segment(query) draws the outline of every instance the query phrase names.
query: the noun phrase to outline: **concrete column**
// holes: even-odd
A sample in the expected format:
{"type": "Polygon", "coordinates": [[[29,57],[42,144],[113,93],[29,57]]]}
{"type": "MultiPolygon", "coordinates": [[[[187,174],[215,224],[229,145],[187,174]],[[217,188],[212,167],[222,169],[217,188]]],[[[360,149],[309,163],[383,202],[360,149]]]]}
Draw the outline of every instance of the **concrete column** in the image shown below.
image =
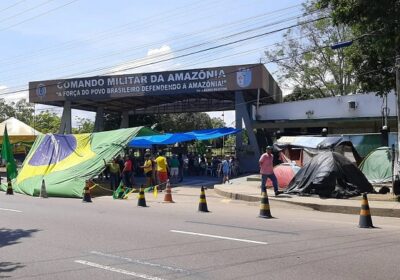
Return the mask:
{"type": "Polygon", "coordinates": [[[59,132],[61,134],[71,134],[72,132],[71,110],[71,101],[65,101],[64,104],[63,111],[61,119],[60,127],[59,132]]]}
{"type": "Polygon", "coordinates": [[[258,161],[261,155],[255,133],[253,132],[252,122],[248,108],[249,108],[248,104],[244,100],[243,94],[240,90],[235,93],[235,103],[236,125],[237,128],[242,126],[242,120],[243,120],[247,133],[249,140],[249,145],[243,146],[242,139],[241,141],[241,136],[237,136],[237,141],[236,143],[237,147],[242,147],[238,151],[240,166],[241,170],[245,172],[256,172],[259,170],[259,166],[258,161]],[[242,146],[238,146],[241,144],[242,146]]]}
{"type": "Polygon", "coordinates": [[[94,132],[99,132],[104,130],[104,108],[101,106],[97,108],[95,121],[94,128],[94,132]]]}
{"type": "Polygon", "coordinates": [[[129,116],[128,111],[124,111],[122,114],[121,125],[120,123],[120,128],[128,128],[129,126],[129,116]]]}
{"type": "MultiPolygon", "coordinates": [[[[243,128],[242,121],[243,123],[243,118],[241,110],[235,107],[235,128],[237,129],[241,129],[243,128]]],[[[243,140],[242,133],[238,133],[235,135],[236,139],[236,148],[237,150],[241,150],[243,146],[243,140]]]]}

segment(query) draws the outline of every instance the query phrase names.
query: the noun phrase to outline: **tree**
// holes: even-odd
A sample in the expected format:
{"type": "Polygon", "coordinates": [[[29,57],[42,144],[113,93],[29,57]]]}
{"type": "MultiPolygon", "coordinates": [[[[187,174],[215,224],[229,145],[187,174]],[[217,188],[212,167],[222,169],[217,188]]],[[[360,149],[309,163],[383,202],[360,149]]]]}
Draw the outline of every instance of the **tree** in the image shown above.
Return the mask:
{"type": "Polygon", "coordinates": [[[161,131],[168,132],[183,132],[187,131],[204,129],[211,128],[212,124],[211,119],[209,115],[205,113],[181,113],[179,114],[165,114],[158,117],[158,124],[157,129],[161,131]]]}
{"type": "Polygon", "coordinates": [[[51,113],[48,111],[42,111],[40,114],[36,115],[34,123],[34,124],[31,125],[37,130],[43,133],[58,133],[60,127],[61,119],[55,112],[51,113]]]}
{"type": "Polygon", "coordinates": [[[87,133],[92,133],[94,129],[94,122],[87,118],[83,118],[77,117],[78,128],[73,128],[72,131],[74,134],[87,133]]]}
{"type": "Polygon", "coordinates": [[[305,100],[313,98],[323,98],[324,96],[318,89],[314,88],[300,88],[299,86],[295,86],[295,87],[292,92],[292,93],[284,97],[283,101],[286,102],[301,100],[305,100]]]}
{"type": "Polygon", "coordinates": [[[278,78],[284,85],[289,86],[288,82],[297,86],[297,91],[293,93],[291,100],[297,100],[296,97],[303,99],[307,99],[355,93],[357,89],[352,68],[350,64],[346,63],[346,59],[353,50],[351,47],[337,51],[331,49],[330,46],[340,41],[344,41],[352,38],[352,34],[349,28],[344,25],[334,26],[329,16],[329,10],[316,10],[315,5],[313,1],[309,1],[304,5],[305,17],[298,27],[290,29],[284,34],[282,43],[278,43],[273,51],[265,51],[267,61],[275,62],[278,66],[281,74],[278,78]],[[312,20],[316,21],[308,22],[312,20]]]}
{"type": "Polygon", "coordinates": [[[395,76],[392,70],[395,60],[396,55],[400,56],[400,0],[394,0],[366,1],[364,0],[318,0],[318,5],[321,9],[328,8],[332,11],[331,13],[333,21],[336,25],[349,25],[356,39],[352,46],[354,51],[351,55],[350,59],[361,87],[365,91],[370,91],[385,94],[395,88],[395,76]]]}
{"type": "Polygon", "coordinates": [[[214,128],[219,128],[224,127],[226,126],[225,122],[221,119],[216,117],[212,118],[211,119],[211,127],[214,128]]]}
{"type": "Polygon", "coordinates": [[[14,117],[19,120],[25,123],[30,125],[33,123],[34,115],[34,105],[35,104],[29,103],[24,99],[22,99],[15,103],[13,102],[12,101],[11,106],[15,107],[15,113],[14,117]]]}
{"type": "Polygon", "coordinates": [[[6,103],[4,99],[0,99],[0,122],[1,122],[13,116],[15,116],[15,110],[10,104],[6,103]]]}
{"type": "Polygon", "coordinates": [[[106,131],[111,130],[118,129],[120,128],[121,118],[120,114],[116,113],[106,113],[104,116],[104,130],[106,131]]]}

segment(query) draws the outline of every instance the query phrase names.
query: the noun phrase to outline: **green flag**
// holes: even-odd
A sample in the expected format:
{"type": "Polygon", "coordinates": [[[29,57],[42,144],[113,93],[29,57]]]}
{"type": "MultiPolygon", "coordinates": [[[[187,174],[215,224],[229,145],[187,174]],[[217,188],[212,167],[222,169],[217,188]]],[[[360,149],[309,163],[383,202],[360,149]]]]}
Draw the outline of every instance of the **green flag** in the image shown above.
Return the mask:
{"type": "Polygon", "coordinates": [[[13,179],[17,177],[17,170],[16,165],[13,154],[13,150],[8,136],[7,127],[5,126],[3,138],[2,149],[2,159],[6,161],[6,164],[7,176],[9,179],[13,179]]]}

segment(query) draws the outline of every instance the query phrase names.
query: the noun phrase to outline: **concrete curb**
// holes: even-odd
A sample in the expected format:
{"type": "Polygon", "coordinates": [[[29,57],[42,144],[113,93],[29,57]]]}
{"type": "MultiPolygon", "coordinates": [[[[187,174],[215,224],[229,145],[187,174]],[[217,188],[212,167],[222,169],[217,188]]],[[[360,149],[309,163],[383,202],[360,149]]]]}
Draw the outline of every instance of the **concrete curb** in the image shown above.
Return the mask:
{"type": "MultiPolygon", "coordinates": [[[[315,203],[302,202],[294,201],[289,201],[284,199],[269,197],[270,200],[307,207],[317,211],[338,213],[345,214],[351,214],[355,215],[360,213],[361,203],[359,207],[339,205],[327,205],[315,203]]],[[[259,202],[262,197],[258,197],[246,194],[241,194],[230,192],[224,191],[215,186],[214,190],[216,194],[235,200],[240,200],[250,202],[259,202]]],[[[371,208],[370,206],[371,215],[374,216],[389,217],[393,217],[400,218],[400,209],[378,208],[371,208]]]]}

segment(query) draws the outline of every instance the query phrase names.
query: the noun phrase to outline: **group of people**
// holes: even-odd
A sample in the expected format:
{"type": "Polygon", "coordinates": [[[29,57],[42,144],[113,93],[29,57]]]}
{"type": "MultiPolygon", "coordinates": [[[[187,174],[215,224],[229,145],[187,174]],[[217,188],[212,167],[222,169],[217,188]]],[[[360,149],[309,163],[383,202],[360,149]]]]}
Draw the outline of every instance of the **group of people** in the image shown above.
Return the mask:
{"type": "Polygon", "coordinates": [[[113,191],[117,189],[122,179],[125,186],[131,188],[134,183],[134,177],[133,175],[134,167],[133,161],[134,163],[133,157],[126,155],[123,160],[121,156],[118,156],[108,163],[104,159],[105,171],[100,175],[105,177],[110,180],[110,187],[113,191]]]}
{"type": "Polygon", "coordinates": [[[163,151],[158,152],[155,156],[151,153],[150,149],[146,149],[144,156],[143,165],[137,164],[140,163],[131,156],[125,156],[123,161],[119,155],[108,164],[104,159],[105,169],[101,176],[104,176],[110,180],[110,187],[112,190],[116,190],[122,181],[125,187],[132,188],[135,182],[135,173],[139,171],[138,169],[142,170],[144,175],[146,178],[146,187],[158,185],[160,190],[164,189],[166,183],[169,178],[177,180],[182,178],[179,170],[182,165],[175,154],[169,161],[165,156],[163,151]],[[168,176],[168,172],[170,172],[170,176],[168,176]]]}
{"type": "Polygon", "coordinates": [[[208,175],[222,178],[222,183],[229,182],[230,177],[238,176],[239,170],[239,162],[235,157],[227,155],[226,157],[213,156],[210,149],[202,157],[195,153],[181,154],[175,154],[167,158],[162,150],[156,153],[152,153],[151,149],[146,149],[142,159],[127,155],[123,158],[118,156],[110,162],[104,162],[106,168],[100,176],[110,180],[110,187],[113,191],[120,185],[121,179],[125,187],[132,188],[135,182],[135,174],[140,176],[142,173],[146,179],[146,187],[158,185],[161,191],[169,178],[172,182],[181,182],[184,176],[204,176],[208,175]]]}
{"type": "MultiPolygon", "coordinates": [[[[167,159],[163,151],[158,152],[155,156],[151,153],[150,149],[146,149],[144,156],[144,163],[138,167],[143,170],[146,180],[146,187],[158,185],[160,191],[166,187],[165,185],[168,179],[179,181],[183,181],[184,168],[190,176],[193,170],[190,168],[198,166],[194,162],[198,162],[200,167],[204,157],[205,164],[205,168],[211,168],[212,174],[222,178],[222,184],[230,183],[229,178],[237,172],[235,169],[239,162],[234,157],[227,155],[222,159],[219,157],[212,157],[206,160],[206,156],[200,158],[196,155],[192,156],[191,153],[187,156],[180,154],[178,155],[174,154],[171,158],[167,159]]],[[[122,179],[124,185],[128,188],[132,188],[134,183],[134,159],[130,156],[125,156],[123,160],[119,155],[109,163],[104,161],[106,168],[105,176],[110,179],[110,188],[116,191],[122,179]]],[[[278,182],[273,170],[273,161],[274,159],[271,146],[268,146],[265,153],[261,155],[259,162],[261,178],[261,191],[266,193],[266,182],[268,178],[272,181],[274,191],[276,196],[282,193],[278,190],[278,182]]],[[[197,175],[206,175],[206,171],[202,174],[194,173],[197,175]]]]}

